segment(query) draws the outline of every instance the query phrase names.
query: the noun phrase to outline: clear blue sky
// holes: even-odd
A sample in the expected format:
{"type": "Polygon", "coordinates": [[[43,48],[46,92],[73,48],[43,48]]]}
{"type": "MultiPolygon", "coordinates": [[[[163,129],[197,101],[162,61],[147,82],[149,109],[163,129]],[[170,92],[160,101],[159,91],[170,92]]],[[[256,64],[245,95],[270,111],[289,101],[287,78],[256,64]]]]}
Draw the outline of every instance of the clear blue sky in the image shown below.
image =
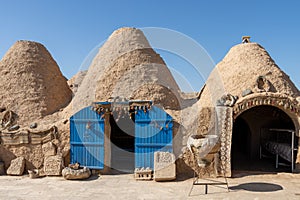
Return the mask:
{"type": "MultiPolygon", "coordinates": [[[[270,54],[275,61],[291,78],[298,88],[300,88],[300,43],[299,39],[300,33],[300,1],[294,0],[277,1],[273,0],[242,1],[236,0],[206,0],[196,0],[192,1],[174,0],[131,0],[81,1],[45,0],[41,1],[35,0],[0,0],[0,57],[2,58],[6,51],[18,40],[31,40],[39,42],[45,45],[59,65],[63,74],[70,79],[78,70],[84,59],[92,49],[109,36],[114,30],[124,26],[135,27],[162,27],[172,29],[183,33],[194,39],[204,47],[216,63],[221,60],[232,46],[240,42],[241,36],[248,35],[252,36],[252,41],[260,43],[270,54]]],[[[198,90],[200,86],[196,84],[195,89],[198,90]]],[[[166,59],[166,63],[172,62],[166,59]]]]}

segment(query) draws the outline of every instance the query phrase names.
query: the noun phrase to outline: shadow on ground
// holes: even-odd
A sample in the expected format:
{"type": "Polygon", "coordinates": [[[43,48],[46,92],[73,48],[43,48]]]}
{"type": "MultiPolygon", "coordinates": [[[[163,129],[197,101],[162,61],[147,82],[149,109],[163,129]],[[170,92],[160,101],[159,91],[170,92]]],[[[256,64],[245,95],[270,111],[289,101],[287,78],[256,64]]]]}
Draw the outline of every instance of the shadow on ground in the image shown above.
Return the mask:
{"type": "Polygon", "coordinates": [[[263,175],[269,174],[269,175],[273,174],[274,175],[278,173],[279,172],[274,172],[258,171],[252,171],[246,170],[242,171],[242,170],[237,171],[239,170],[235,170],[231,172],[233,173],[232,174],[231,178],[240,178],[248,176],[263,175]]]}
{"type": "Polygon", "coordinates": [[[258,182],[252,182],[250,183],[246,183],[240,184],[236,186],[229,187],[230,190],[244,190],[254,192],[273,192],[281,190],[283,190],[283,187],[279,185],[270,183],[258,182]]]}

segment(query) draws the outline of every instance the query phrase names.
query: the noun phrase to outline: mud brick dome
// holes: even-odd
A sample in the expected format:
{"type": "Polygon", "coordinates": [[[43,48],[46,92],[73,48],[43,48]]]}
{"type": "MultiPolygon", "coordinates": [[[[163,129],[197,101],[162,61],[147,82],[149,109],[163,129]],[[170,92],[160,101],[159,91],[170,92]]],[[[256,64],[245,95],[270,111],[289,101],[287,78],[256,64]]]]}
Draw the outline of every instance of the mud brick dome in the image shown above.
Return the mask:
{"type": "Polygon", "coordinates": [[[115,97],[119,96],[128,99],[149,99],[153,100],[155,104],[160,104],[174,108],[179,108],[178,94],[179,88],[172,75],[161,57],[152,48],[141,30],[133,28],[122,28],[113,32],[112,34],[100,49],[98,53],[93,60],[86,75],[78,89],[73,101],[73,106],[76,107],[75,110],[88,106],[92,101],[106,101],[111,97],[115,97]]]}
{"type": "Polygon", "coordinates": [[[224,58],[216,67],[208,79],[200,98],[200,104],[203,106],[211,106],[215,104],[212,100],[211,94],[216,99],[221,97],[225,92],[233,95],[237,95],[240,99],[243,93],[247,88],[254,92],[258,92],[257,81],[260,76],[265,78],[269,84],[268,88],[262,89],[261,92],[278,93],[286,95],[294,98],[300,95],[299,91],[292,82],[289,77],[281,70],[263,47],[256,43],[245,43],[233,46],[224,58]],[[214,86],[218,85],[218,91],[214,86]],[[215,90],[210,92],[210,88],[215,90]]]}
{"type": "MultiPolygon", "coordinates": [[[[213,138],[217,138],[213,152],[208,152],[209,160],[203,175],[222,176],[231,176],[232,169],[239,166],[243,158],[258,158],[260,147],[270,141],[260,136],[273,128],[287,130],[295,135],[286,137],[289,144],[294,143],[299,152],[294,155],[293,162],[300,171],[299,137],[300,133],[300,93],[289,77],[279,68],[266,50],[260,44],[248,42],[232,47],[222,61],[216,65],[199,93],[185,93],[181,91],[172,74],[161,57],[151,46],[141,30],[134,28],[122,28],[115,31],[98,50],[87,71],[80,72],[68,81],[62,74],[57,64],[46,48],[40,43],[28,41],[18,41],[8,51],[0,62],[1,91],[0,102],[1,132],[0,159],[8,170],[15,157],[25,161],[25,170],[43,169],[46,175],[60,175],[63,164],[75,163],[74,157],[84,160],[89,150],[85,144],[91,142],[104,149],[94,151],[103,153],[101,166],[90,165],[98,169],[119,167],[117,164],[128,164],[128,160],[118,154],[121,150],[130,153],[130,166],[124,165],[133,171],[136,156],[142,148],[158,146],[162,143],[147,139],[147,145],[138,141],[146,134],[171,138],[166,145],[176,158],[176,174],[187,176],[197,170],[189,143],[191,138],[196,141],[209,135],[213,138]],[[246,156],[238,157],[242,151],[246,156]],[[130,128],[127,133],[123,127],[130,128]],[[139,127],[148,127],[145,131],[139,127]],[[78,140],[80,133],[83,139],[78,140]]],[[[100,153],[92,157],[100,162],[100,153]]]]}
{"type": "Polygon", "coordinates": [[[65,106],[70,102],[72,95],[65,78],[62,74],[57,64],[48,51],[42,44],[30,41],[18,41],[11,47],[0,62],[0,72],[1,80],[0,95],[1,107],[11,110],[17,114],[19,124],[35,120],[58,111],[61,108],[65,106]]]}
{"type": "MultiPolygon", "coordinates": [[[[238,156],[241,151],[247,152],[244,156],[256,160],[259,156],[259,150],[261,146],[270,141],[263,141],[265,136],[270,130],[275,129],[283,131],[293,131],[296,137],[291,140],[292,134],[285,137],[290,139],[286,143],[290,143],[295,140],[298,144],[300,129],[300,112],[299,91],[287,75],[279,68],[266,50],[260,44],[247,42],[232,47],[222,61],[218,63],[207,80],[206,84],[200,92],[198,104],[201,108],[198,129],[198,134],[203,135],[207,134],[217,123],[220,124],[220,132],[221,148],[219,153],[220,157],[219,163],[224,163],[225,174],[231,177],[231,169],[243,162],[240,156],[237,160],[234,156],[238,156]],[[217,118],[210,114],[211,117],[201,117],[205,113],[217,113],[225,108],[226,110],[224,117],[222,111],[217,118]]],[[[300,163],[299,152],[295,163],[300,163]]],[[[282,143],[285,141],[276,141],[282,143]]],[[[296,144],[296,148],[300,148],[296,144]]],[[[274,135],[269,136],[274,138],[274,135]]]]}
{"type": "MultiPolygon", "coordinates": [[[[229,94],[238,98],[237,102],[234,107],[234,118],[247,108],[245,104],[244,109],[241,109],[241,103],[249,99],[266,101],[266,104],[274,104],[274,106],[284,109],[290,116],[295,123],[297,130],[299,130],[299,111],[294,108],[299,107],[299,102],[295,99],[300,95],[299,91],[290,79],[276,64],[265,49],[260,45],[256,43],[246,43],[233,46],[224,58],[215,68],[208,79],[204,88],[200,95],[199,105],[202,107],[211,107],[216,105],[216,101],[225,94],[229,94]]],[[[249,106],[254,106],[260,102],[248,101],[249,106]]],[[[260,105],[265,104],[263,101],[260,105]]]]}

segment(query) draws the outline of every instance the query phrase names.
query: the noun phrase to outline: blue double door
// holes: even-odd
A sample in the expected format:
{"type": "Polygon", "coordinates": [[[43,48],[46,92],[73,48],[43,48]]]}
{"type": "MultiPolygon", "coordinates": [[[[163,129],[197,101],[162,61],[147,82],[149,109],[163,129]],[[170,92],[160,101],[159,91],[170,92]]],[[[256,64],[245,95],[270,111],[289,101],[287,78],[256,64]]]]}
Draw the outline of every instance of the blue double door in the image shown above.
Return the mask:
{"type": "Polygon", "coordinates": [[[79,162],[82,166],[86,166],[92,169],[103,169],[105,164],[109,165],[108,167],[124,172],[132,172],[136,168],[149,168],[153,169],[154,163],[154,152],[159,151],[163,151],[172,152],[173,126],[172,117],[161,109],[155,106],[151,106],[151,109],[146,110],[136,106],[134,112],[130,114],[124,111],[122,115],[113,112],[109,112],[109,127],[105,126],[103,114],[93,110],[93,107],[87,107],[77,113],[70,118],[70,135],[71,157],[71,163],[79,162]],[[110,136],[105,138],[105,128],[110,128],[110,136]],[[105,156],[110,156],[110,163],[104,163],[105,156]],[[109,149],[104,148],[104,141],[109,142],[109,149]]]}
{"type": "Polygon", "coordinates": [[[92,107],[86,107],[72,116],[70,119],[70,155],[71,163],[79,162],[81,166],[85,166],[94,169],[104,169],[104,152],[105,154],[104,145],[104,120],[99,113],[95,112],[92,107]]]}

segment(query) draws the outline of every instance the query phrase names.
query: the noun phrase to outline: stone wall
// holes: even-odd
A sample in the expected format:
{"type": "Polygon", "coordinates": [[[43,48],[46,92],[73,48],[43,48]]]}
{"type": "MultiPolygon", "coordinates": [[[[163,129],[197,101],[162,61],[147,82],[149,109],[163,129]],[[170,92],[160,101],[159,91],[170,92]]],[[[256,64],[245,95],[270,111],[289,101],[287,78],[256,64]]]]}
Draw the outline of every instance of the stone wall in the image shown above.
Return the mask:
{"type": "Polygon", "coordinates": [[[2,130],[0,133],[0,161],[4,162],[4,167],[6,171],[11,165],[12,160],[19,157],[23,157],[25,161],[25,169],[24,173],[27,173],[27,170],[39,169],[40,171],[44,171],[45,159],[51,156],[59,156],[64,162],[69,163],[69,124],[65,120],[55,121],[59,119],[56,115],[54,125],[47,125],[41,123],[47,123],[46,119],[38,121],[37,126],[39,127],[32,129],[23,127],[18,130],[14,131],[2,130]]]}

